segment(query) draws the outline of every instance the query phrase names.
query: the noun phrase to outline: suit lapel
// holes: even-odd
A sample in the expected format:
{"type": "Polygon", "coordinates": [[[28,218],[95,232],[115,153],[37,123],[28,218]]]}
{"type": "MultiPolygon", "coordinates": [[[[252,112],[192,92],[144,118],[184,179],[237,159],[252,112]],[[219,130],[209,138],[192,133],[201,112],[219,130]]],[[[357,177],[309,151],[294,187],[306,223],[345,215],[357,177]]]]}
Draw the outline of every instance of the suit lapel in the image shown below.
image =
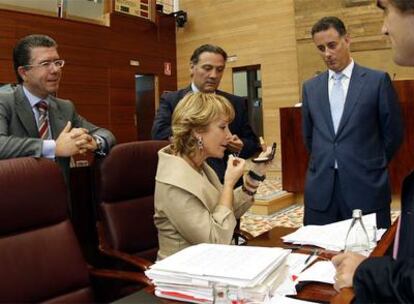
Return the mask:
{"type": "Polygon", "coordinates": [[[336,136],[339,136],[344,127],[348,121],[358,101],[358,98],[361,92],[363,85],[363,79],[365,75],[365,71],[356,64],[355,63],[352,73],[350,81],[347,95],[344,107],[344,109],[339,126],[337,131],[336,136]]]}
{"type": "Polygon", "coordinates": [[[16,108],[16,113],[19,118],[22,125],[26,131],[29,137],[33,137],[35,138],[39,137],[38,129],[34,115],[29,101],[25,95],[23,89],[21,85],[19,85],[15,92],[16,108]]]}
{"type": "Polygon", "coordinates": [[[62,113],[59,109],[58,103],[56,102],[55,98],[51,97],[48,97],[49,109],[49,123],[51,128],[52,134],[52,138],[55,139],[57,138],[65,126],[67,122],[62,115],[62,113]]]}
{"type": "Polygon", "coordinates": [[[332,137],[336,136],[335,135],[330,106],[328,90],[328,78],[329,74],[327,70],[322,76],[321,74],[322,81],[318,81],[318,85],[315,90],[316,92],[320,92],[320,95],[318,99],[319,107],[317,108],[321,109],[322,114],[323,118],[332,137]]]}
{"type": "Polygon", "coordinates": [[[203,165],[204,172],[211,183],[205,183],[203,176],[198,173],[193,169],[182,159],[171,154],[170,147],[168,146],[159,151],[159,161],[157,171],[156,180],[163,183],[169,184],[182,189],[197,197],[207,209],[213,212],[216,205],[219,194],[222,187],[215,172],[206,164],[203,165]],[[170,169],[174,167],[174,171],[170,169]]]}

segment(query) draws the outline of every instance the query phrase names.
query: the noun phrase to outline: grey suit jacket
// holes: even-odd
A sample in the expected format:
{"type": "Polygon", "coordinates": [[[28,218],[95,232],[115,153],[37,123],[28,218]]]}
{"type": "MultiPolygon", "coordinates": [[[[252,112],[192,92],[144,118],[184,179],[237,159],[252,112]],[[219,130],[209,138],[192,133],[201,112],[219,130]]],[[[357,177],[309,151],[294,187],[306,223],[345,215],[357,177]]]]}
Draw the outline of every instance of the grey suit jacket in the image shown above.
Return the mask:
{"type": "MultiPolygon", "coordinates": [[[[0,93],[0,159],[4,159],[20,157],[42,157],[42,149],[43,141],[39,137],[38,129],[32,109],[21,85],[17,85],[15,88],[0,93]]],[[[49,96],[49,121],[53,140],[57,138],[69,120],[74,128],[80,127],[85,128],[93,135],[98,135],[106,141],[107,152],[115,143],[115,138],[111,132],[107,130],[94,125],[78,115],[72,102],[65,100],[49,96]]],[[[55,158],[63,170],[66,178],[68,177],[70,159],[65,157],[55,158]]]]}
{"type": "Polygon", "coordinates": [[[387,165],[401,144],[403,137],[403,124],[397,97],[388,74],[383,72],[369,69],[355,64],[350,81],[348,92],[342,117],[336,135],[333,128],[328,93],[328,75],[327,71],[304,83],[303,88],[303,104],[302,108],[303,130],[305,144],[310,153],[310,157],[305,185],[305,204],[312,209],[323,211],[328,207],[332,195],[334,175],[334,162],[337,161],[340,185],[346,204],[352,209],[357,208],[362,209],[364,213],[372,212],[384,207],[391,201],[391,197],[387,165]]]}

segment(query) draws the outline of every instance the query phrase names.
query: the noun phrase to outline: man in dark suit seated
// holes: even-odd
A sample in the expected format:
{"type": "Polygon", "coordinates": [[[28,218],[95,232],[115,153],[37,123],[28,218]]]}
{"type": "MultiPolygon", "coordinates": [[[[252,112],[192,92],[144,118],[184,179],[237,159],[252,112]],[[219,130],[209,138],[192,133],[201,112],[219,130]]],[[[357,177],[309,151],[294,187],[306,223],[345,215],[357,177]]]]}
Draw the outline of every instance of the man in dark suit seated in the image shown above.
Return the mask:
{"type": "Polygon", "coordinates": [[[76,154],[92,151],[99,155],[105,155],[115,143],[115,139],[112,133],[105,129],[97,127],[82,117],[78,115],[72,102],[68,100],[64,100],[56,97],[64,64],[57,51],[57,43],[51,38],[45,35],[30,35],[21,39],[16,45],[13,52],[13,59],[14,67],[19,84],[0,93],[0,159],[32,156],[53,159],[60,165],[67,181],[69,173],[70,157],[76,154]]]}
{"type": "Polygon", "coordinates": [[[342,21],[336,17],[323,17],[312,27],[312,38],[328,70],[305,82],[302,89],[303,99],[302,113],[304,141],[310,155],[304,191],[304,225],[320,225],[351,218],[353,209],[361,209],[364,214],[376,212],[378,227],[385,228],[390,226],[390,214],[391,192],[387,167],[403,140],[403,125],[397,96],[387,73],[362,67],[353,61],[350,51],[350,38],[342,21]]]}
{"type": "Polygon", "coordinates": [[[194,92],[215,93],[225,97],[233,105],[235,112],[235,118],[229,127],[233,136],[223,159],[209,158],[208,163],[215,171],[219,177],[220,181],[223,183],[224,174],[229,153],[234,153],[240,157],[246,159],[251,157],[261,150],[259,141],[248,122],[247,109],[247,103],[245,99],[222,91],[218,90],[219,85],[224,72],[227,55],[223,49],[217,46],[206,44],[197,48],[193,53],[190,60],[191,80],[191,84],[187,87],[178,91],[165,93],[161,96],[159,108],[156,115],[152,129],[152,139],[165,140],[171,136],[171,119],[173,111],[180,100],[189,92],[194,92]]]}
{"type": "MultiPolygon", "coordinates": [[[[340,254],[332,259],[337,271],[335,278],[335,288],[339,290],[345,287],[353,287],[355,295],[355,303],[412,303],[414,298],[414,184],[414,171],[404,179],[401,197],[401,214],[394,243],[393,257],[389,256],[369,258],[353,253],[340,254]]],[[[392,45],[394,62],[403,66],[414,66],[414,0],[377,0],[378,6],[383,9],[385,18],[382,31],[385,35],[389,36],[392,45]]]]}

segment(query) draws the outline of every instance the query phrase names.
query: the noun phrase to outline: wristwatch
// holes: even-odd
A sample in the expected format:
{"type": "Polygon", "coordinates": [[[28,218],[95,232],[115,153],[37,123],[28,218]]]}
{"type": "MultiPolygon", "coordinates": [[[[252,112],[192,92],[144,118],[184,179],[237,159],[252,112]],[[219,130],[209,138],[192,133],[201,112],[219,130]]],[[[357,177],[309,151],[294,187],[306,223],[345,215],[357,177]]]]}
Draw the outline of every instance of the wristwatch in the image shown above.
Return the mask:
{"type": "Polygon", "coordinates": [[[251,170],[249,170],[248,173],[249,176],[253,179],[257,181],[261,181],[261,182],[265,180],[266,176],[267,175],[261,175],[263,176],[258,175],[258,174],[251,170]]]}
{"type": "Polygon", "coordinates": [[[102,151],[103,145],[103,139],[101,137],[97,136],[93,136],[97,145],[97,147],[96,151],[102,151]]]}

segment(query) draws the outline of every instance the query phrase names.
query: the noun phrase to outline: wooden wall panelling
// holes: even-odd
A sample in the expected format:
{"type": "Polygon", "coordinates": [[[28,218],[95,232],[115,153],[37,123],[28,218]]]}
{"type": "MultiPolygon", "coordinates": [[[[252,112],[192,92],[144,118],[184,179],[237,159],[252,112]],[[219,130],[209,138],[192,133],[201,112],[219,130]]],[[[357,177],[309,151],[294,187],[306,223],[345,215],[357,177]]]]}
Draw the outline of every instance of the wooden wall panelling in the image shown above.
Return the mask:
{"type": "Polygon", "coordinates": [[[399,81],[394,81],[393,84],[398,93],[401,102],[413,102],[414,104],[414,81],[410,80],[401,80],[399,81]]]}
{"type": "Polygon", "coordinates": [[[31,34],[38,33],[49,35],[55,39],[59,45],[70,45],[101,49],[105,49],[107,44],[105,37],[108,37],[109,27],[104,26],[64,19],[23,13],[9,12],[9,13],[14,15],[17,22],[16,34],[18,38],[31,34]]]}
{"type": "Polygon", "coordinates": [[[77,105],[99,105],[103,103],[108,105],[110,98],[107,86],[97,85],[82,85],[82,86],[75,84],[66,84],[59,87],[58,96],[65,99],[69,99],[76,102],[77,105]]]}
{"type": "MultiPolygon", "coordinates": [[[[175,42],[175,24],[170,22],[162,22],[161,24],[166,27],[167,31],[163,30],[156,24],[143,19],[127,16],[115,13],[111,15],[111,24],[112,40],[106,42],[110,49],[123,49],[126,51],[131,51],[131,45],[134,45],[133,49],[141,55],[154,56],[165,56],[172,57],[175,55],[174,46],[176,45],[171,45],[172,37],[175,42]]],[[[173,17],[162,16],[161,19],[173,19],[173,17]]]]}
{"type": "Polygon", "coordinates": [[[12,83],[16,82],[16,78],[13,67],[13,63],[12,60],[8,60],[0,59],[0,84],[12,83]]]}
{"type": "Polygon", "coordinates": [[[280,124],[281,132],[282,154],[282,173],[283,189],[290,192],[301,193],[303,192],[306,172],[308,163],[308,153],[303,142],[302,131],[301,108],[288,107],[290,108],[280,108],[280,124]]]}
{"type": "Polygon", "coordinates": [[[2,46],[0,49],[0,58],[3,59],[10,59],[10,55],[16,42],[16,39],[8,37],[0,37],[0,45],[2,46]]]}
{"type": "Polygon", "coordinates": [[[113,55],[112,51],[107,49],[97,48],[90,46],[86,47],[77,45],[73,45],[65,44],[59,42],[59,53],[63,60],[65,59],[67,65],[90,66],[101,68],[107,68],[111,66],[112,62],[111,60],[113,55]]]}
{"type": "MultiPolygon", "coordinates": [[[[174,80],[174,77],[166,75],[161,75],[158,77],[159,83],[159,92],[162,93],[165,91],[172,91],[176,90],[177,86],[177,84],[174,80]]],[[[176,71],[172,71],[172,73],[176,72],[176,71]]],[[[174,68],[172,69],[174,70],[174,68]]]]}
{"type": "Polygon", "coordinates": [[[15,38],[16,34],[16,21],[13,17],[12,19],[11,16],[3,15],[1,19],[0,17],[0,24],[1,34],[2,32],[1,38],[11,38],[11,39],[15,38]]]}
{"type": "Polygon", "coordinates": [[[114,131],[119,142],[124,142],[126,138],[125,134],[131,135],[134,134],[132,138],[135,140],[137,139],[137,133],[135,121],[136,106],[135,103],[135,80],[136,68],[130,67],[124,68],[112,68],[110,72],[110,78],[111,88],[110,92],[111,100],[111,106],[110,104],[112,124],[114,127],[114,131]],[[120,134],[121,130],[125,135],[120,134]]]}
{"type": "Polygon", "coordinates": [[[63,85],[67,84],[72,85],[87,86],[91,85],[92,86],[107,86],[109,81],[108,69],[105,67],[83,66],[77,65],[72,65],[68,64],[70,65],[64,67],[62,83],[63,85]]]}

